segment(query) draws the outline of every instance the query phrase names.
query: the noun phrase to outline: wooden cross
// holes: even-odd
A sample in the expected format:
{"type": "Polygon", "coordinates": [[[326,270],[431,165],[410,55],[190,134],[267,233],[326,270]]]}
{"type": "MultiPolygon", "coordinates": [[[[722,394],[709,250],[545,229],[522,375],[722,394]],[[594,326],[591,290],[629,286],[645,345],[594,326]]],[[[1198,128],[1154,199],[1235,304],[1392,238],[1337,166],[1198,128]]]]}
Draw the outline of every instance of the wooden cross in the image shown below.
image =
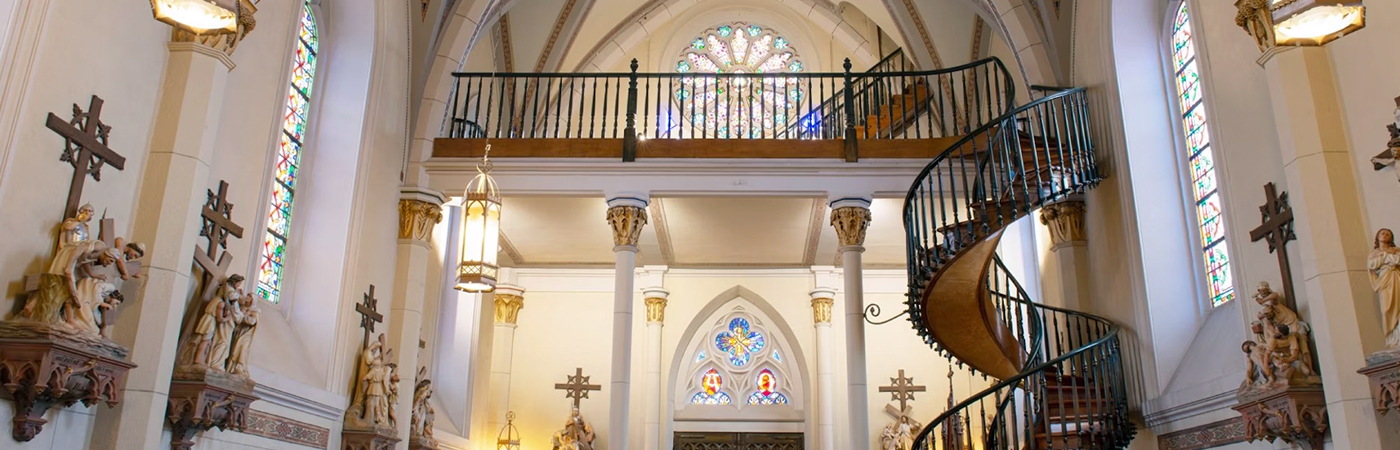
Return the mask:
{"type": "Polygon", "coordinates": [[[879,387],[878,391],[882,393],[891,393],[893,401],[899,402],[899,406],[897,410],[891,405],[886,404],[885,411],[896,419],[906,416],[912,413],[912,409],[906,403],[914,399],[914,393],[926,391],[926,386],[913,385],[912,377],[905,377],[905,370],[899,369],[897,377],[890,377],[892,385],[879,387]]]}
{"type": "Polygon", "coordinates": [[[1292,309],[1296,310],[1296,299],[1294,292],[1290,266],[1287,255],[1286,242],[1297,239],[1293,229],[1293,211],[1289,205],[1287,193],[1278,193],[1274,184],[1270,182],[1265,185],[1266,203],[1259,207],[1262,218],[1262,224],[1250,232],[1251,242],[1266,240],[1269,245],[1269,250],[1277,255],[1281,272],[1285,301],[1285,305],[1292,309]]]}
{"type": "Polygon", "coordinates": [[[575,409],[579,408],[581,399],[588,398],[589,391],[601,391],[601,385],[588,384],[590,376],[583,376],[581,368],[576,368],[576,374],[567,376],[567,383],[555,383],[555,389],[566,391],[566,398],[572,399],[572,404],[575,409]]]}
{"type": "Polygon", "coordinates": [[[65,138],[65,148],[59,160],[70,163],[74,168],[64,214],[65,219],[76,215],[86,178],[90,176],[96,181],[100,181],[100,170],[104,165],[109,165],[118,170],[124,170],[125,158],[109,148],[107,144],[111,128],[101,122],[100,117],[104,100],[94,95],[91,99],[88,111],[84,112],[77,104],[73,104],[73,118],[67,122],[51,112],[47,119],[47,127],[65,138]]]}
{"type": "Polygon", "coordinates": [[[203,278],[204,288],[202,299],[206,301],[211,300],[217,291],[216,283],[225,279],[232,259],[227,251],[219,252],[226,249],[227,237],[231,235],[242,238],[243,228],[231,221],[231,211],[233,204],[227,201],[228,182],[220,181],[218,192],[208,191],[206,203],[201,211],[202,227],[199,235],[207,239],[207,248],[202,248],[197,244],[194,259],[204,272],[203,278]],[[216,255],[219,259],[215,262],[216,255]]]}
{"type": "Polygon", "coordinates": [[[377,304],[378,300],[375,296],[375,285],[370,285],[368,292],[364,295],[364,299],[362,303],[356,305],[356,311],[362,316],[360,325],[364,330],[364,340],[365,344],[369,344],[370,336],[374,332],[375,324],[383,321],[383,315],[377,312],[377,304]]]}

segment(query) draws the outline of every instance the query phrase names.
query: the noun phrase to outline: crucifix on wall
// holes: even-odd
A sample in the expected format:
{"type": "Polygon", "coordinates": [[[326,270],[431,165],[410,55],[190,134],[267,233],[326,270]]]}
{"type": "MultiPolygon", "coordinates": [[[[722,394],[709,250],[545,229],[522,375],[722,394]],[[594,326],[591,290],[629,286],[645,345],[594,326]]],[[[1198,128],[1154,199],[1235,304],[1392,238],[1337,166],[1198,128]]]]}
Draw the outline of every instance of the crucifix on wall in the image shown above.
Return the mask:
{"type": "Polygon", "coordinates": [[[912,412],[912,408],[906,404],[914,399],[915,392],[925,392],[927,387],[913,384],[912,377],[905,377],[905,370],[899,369],[897,377],[891,377],[891,385],[878,387],[878,391],[882,393],[891,393],[892,401],[900,402],[897,410],[893,405],[887,404],[884,411],[898,421],[902,418],[909,416],[912,412]]]}
{"type": "Polygon", "coordinates": [[[1253,243],[1264,239],[1269,245],[1269,250],[1277,255],[1281,274],[1284,294],[1284,304],[1293,310],[1297,310],[1290,265],[1287,254],[1286,243],[1291,240],[1297,240],[1293,228],[1293,212],[1288,202],[1287,192],[1278,193],[1275,186],[1272,182],[1265,185],[1266,203],[1259,207],[1262,218],[1262,224],[1250,232],[1250,238],[1253,243]]]}
{"type": "Polygon", "coordinates": [[[573,375],[567,375],[567,383],[556,383],[554,388],[558,390],[562,390],[566,391],[566,398],[572,399],[572,407],[575,409],[579,408],[581,400],[588,397],[590,391],[601,391],[601,386],[596,384],[589,384],[589,376],[582,375],[582,368],[576,368],[576,373],[573,375]]]}
{"type": "Polygon", "coordinates": [[[202,300],[209,301],[217,292],[217,284],[226,278],[232,259],[226,250],[227,240],[230,235],[241,238],[244,229],[231,220],[231,211],[233,204],[227,201],[228,182],[220,181],[218,193],[212,190],[208,191],[207,200],[201,211],[202,226],[200,236],[206,238],[205,247],[196,246],[194,261],[204,271],[202,300]]]}
{"type": "Polygon", "coordinates": [[[111,127],[101,123],[100,117],[104,101],[96,96],[92,96],[88,110],[84,112],[77,104],[73,104],[73,119],[66,121],[51,112],[47,117],[47,127],[65,138],[65,148],[59,160],[70,163],[74,170],[70,183],[70,188],[64,211],[64,218],[76,216],[86,178],[90,176],[96,181],[100,181],[102,166],[107,165],[119,170],[124,170],[125,158],[107,146],[111,127]]]}

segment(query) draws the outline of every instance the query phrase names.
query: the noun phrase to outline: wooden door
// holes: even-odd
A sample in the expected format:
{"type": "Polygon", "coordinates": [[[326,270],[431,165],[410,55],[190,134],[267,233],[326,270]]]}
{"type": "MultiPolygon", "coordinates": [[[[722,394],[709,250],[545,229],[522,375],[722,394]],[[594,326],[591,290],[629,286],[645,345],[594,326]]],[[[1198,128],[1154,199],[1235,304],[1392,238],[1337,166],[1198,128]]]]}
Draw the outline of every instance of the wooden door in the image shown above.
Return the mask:
{"type": "Polygon", "coordinates": [[[674,450],[803,450],[803,434],[799,433],[711,433],[675,432],[674,450]]]}

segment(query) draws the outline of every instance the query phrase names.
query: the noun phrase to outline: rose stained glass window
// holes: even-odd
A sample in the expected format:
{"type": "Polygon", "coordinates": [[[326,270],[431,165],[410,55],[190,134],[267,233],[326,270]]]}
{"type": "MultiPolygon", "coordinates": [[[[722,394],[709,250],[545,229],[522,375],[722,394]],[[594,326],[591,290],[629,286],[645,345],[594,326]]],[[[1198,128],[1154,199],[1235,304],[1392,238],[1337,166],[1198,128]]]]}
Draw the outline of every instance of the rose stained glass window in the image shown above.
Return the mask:
{"type": "Polygon", "coordinates": [[[731,397],[722,391],[723,383],[723,376],[715,369],[711,368],[701,376],[701,391],[694,394],[691,398],[691,404],[710,405],[728,405],[732,403],[731,397]]]}
{"type": "Polygon", "coordinates": [[[778,384],[777,377],[770,369],[763,369],[757,375],[755,381],[755,391],[748,398],[747,402],[751,405],[774,405],[787,404],[788,400],[786,396],[778,391],[778,384]]]}
{"type": "Polygon", "coordinates": [[[737,367],[742,367],[749,363],[753,356],[765,347],[765,338],[761,333],[752,330],[748,321],[740,316],[730,320],[727,330],[719,332],[716,336],[716,347],[722,352],[726,353],[730,363],[737,367]]]}
{"type": "Polygon", "coordinates": [[[673,94],[684,119],[704,138],[768,138],[785,137],[790,116],[796,118],[804,93],[796,77],[715,77],[702,74],[766,74],[803,72],[804,65],[797,52],[787,40],[772,30],[759,25],[737,22],[706,30],[694,39],[681,53],[675,67],[676,72],[696,76],[683,78],[673,94]]]}
{"type": "Polygon", "coordinates": [[[301,158],[304,148],[306,127],[318,54],[318,29],[309,1],[303,1],[289,87],[276,156],[267,217],[267,231],[262,243],[257,283],[257,292],[263,299],[273,302],[279,302],[282,294],[281,289],[285,273],[285,260],[301,158]]]}
{"type": "Polygon", "coordinates": [[[1211,142],[1196,50],[1192,37],[1192,25],[1187,3],[1183,1],[1172,26],[1172,58],[1183,121],[1197,221],[1200,229],[1203,256],[1212,304],[1217,306],[1232,300],[1235,294],[1231,273],[1229,252],[1225,236],[1226,223],[1222,212],[1221,197],[1211,142]]]}

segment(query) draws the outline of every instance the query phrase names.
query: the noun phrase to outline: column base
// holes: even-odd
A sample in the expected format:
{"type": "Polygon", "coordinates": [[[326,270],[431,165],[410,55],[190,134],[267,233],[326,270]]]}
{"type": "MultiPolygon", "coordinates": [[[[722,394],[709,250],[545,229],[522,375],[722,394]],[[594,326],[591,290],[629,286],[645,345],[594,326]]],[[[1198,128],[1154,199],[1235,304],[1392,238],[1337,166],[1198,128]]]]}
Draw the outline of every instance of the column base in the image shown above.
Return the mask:
{"type": "Polygon", "coordinates": [[[101,336],[79,332],[66,326],[24,321],[0,322],[0,387],[0,396],[14,401],[12,437],[18,442],[28,442],[38,435],[47,421],[43,416],[52,406],[68,407],[80,401],[88,407],[102,401],[110,407],[119,404],[123,382],[127,372],[137,366],[126,360],[129,350],[101,336]]]}
{"type": "Polygon", "coordinates": [[[242,431],[246,429],[248,412],[252,403],[260,398],[252,393],[256,384],[246,377],[208,370],[198,373],[177,373],[177,379],[172,379],[167,407],[167,420],[172,428],[171,450],[190,450],[194,448],[194,436],[198,433],[214,428],[242,431]]]}
{"type": "Polygon", "coordinates": [[[1250,443],[1259,440],[1273,441],[1280,439],[1288,443],[1297,443],[1314,450],[1321,450],[1328,427],[1328,411],[1321,384],[1313,386],[1282,386],[1264,389],[1254,389],[1243,391],[1237,396],[1239,404],[1233,408],[1244,417],[1246,438],[1250,443]]]}
{"type": "Polygon", "coordinates": [[[1375,409],[1381,416],[1393,411],[1400,412],[1400,349],[1392,349],[1374,354],[1367,358],[1368,366],[1357,372],[1367,376],[1370,384],[1375,409]]]}

